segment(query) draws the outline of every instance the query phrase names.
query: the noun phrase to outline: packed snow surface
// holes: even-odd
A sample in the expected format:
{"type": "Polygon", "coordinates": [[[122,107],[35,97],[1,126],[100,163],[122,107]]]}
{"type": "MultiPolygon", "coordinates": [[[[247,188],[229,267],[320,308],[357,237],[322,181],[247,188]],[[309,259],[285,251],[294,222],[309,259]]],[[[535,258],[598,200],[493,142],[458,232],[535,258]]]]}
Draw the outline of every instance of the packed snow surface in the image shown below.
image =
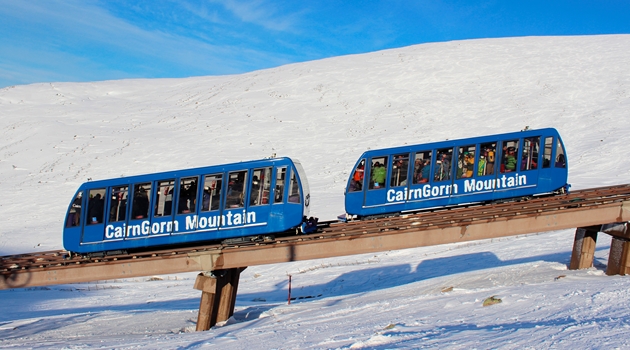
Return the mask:
{"type": "MultiPolygon", "coordinates": [[[[62,249],[62,219],[76,189],[83,181],[264,158],[273,154],[300,159],[308,175],[312,197],[312,214],[328,221],[343,213],[343,193],[350,169],[364,150],[544,127],[558,128],[567,148],[571,189],[630,183],[630,158],[627,153],[630,136],[630,35],[606,36],[505,38],[436,43],[290,65],[234,76],[109,81],[89,83],[51,83],[9,87],[0,90],[0,226],[0,255],[62,249]]],[[[194,273],[0,291],[0,348],[97,348],[346,349],[437,348],[467,349],[626,348],[630,347],[630,280],[623,276],[605,276],[610,237],[599,234],[594,268],[575,271],[568,270],[574,235],[574,229],[489,240],[248,268],[241,274],[235,316],[205,332],[194,332],[200,293],[193,289],[194,273]],[[501,299],[500,303],[483,307],[487,297],[501,299]],[[289,274],[294,300],[287,304],[289,274]]]]}

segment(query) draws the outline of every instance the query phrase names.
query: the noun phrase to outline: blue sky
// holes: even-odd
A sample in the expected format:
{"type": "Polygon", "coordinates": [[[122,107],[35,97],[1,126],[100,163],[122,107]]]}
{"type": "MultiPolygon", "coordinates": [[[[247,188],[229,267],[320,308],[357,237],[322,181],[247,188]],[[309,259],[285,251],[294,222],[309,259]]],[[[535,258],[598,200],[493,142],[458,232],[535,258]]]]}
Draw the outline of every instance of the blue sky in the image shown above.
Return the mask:
{"type": "Polygon", "coordinates": [[[479,38],[557,35],[630,34],[630,0],[605,1],[531,0],[513,1],[509,0],[477,1],[449,0],[332,1],[212,0],[198,1],[176,0],[0,0],[0,87],[41,82],[71,81],[76,82],[131,78],[153,78],[235,74],[292,63],[350,54],[363,53],[424,43],[479,38]]]}

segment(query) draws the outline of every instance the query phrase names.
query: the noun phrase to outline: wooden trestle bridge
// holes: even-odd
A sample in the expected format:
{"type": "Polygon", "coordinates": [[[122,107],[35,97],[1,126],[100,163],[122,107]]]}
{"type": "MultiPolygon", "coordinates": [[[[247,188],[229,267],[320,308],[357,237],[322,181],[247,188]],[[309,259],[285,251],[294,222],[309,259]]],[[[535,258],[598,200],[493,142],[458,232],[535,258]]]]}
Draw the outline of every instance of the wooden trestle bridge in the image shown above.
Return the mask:
{"type": "Polygon", "coordinates": [[[473,205],[366,221],[322,223],[315,234],[281,237],[273,241],[248,245],[229,246],[218,244],[171,250],[153,251],[128,255],[119,255],[97,258],[69,257],[66,251],[53,251],[0,257],[0,289],[75,283],[187,272],[200,272],[193,287],[202,291],[197,330],[207,330],[218,322],[226,320],[233,314],[240,273],[249,266],[341,256],[486,239],[548,231],[576,228],[570,270],[592,267],[597,236],[600,231],[613,236],[606,274],[630,274],[630,184],[574,191],[569,194],[498,204],[473,205]]]}

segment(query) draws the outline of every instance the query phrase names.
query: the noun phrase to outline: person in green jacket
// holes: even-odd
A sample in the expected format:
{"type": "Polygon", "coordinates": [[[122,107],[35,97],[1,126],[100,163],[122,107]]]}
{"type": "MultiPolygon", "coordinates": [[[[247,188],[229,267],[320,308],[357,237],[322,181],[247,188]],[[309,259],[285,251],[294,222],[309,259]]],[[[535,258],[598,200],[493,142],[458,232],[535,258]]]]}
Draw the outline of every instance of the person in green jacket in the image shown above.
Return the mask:
{"type": "Polygon", "coordinates": [[[505,162],[505,169],[510,172],[515,170],[517,162],[516,159],[515,155],[515,151],[512,149],[510,149],[507,155],[505,162]]]}
{"type": "Polygon", "coordinates": [[[478,168],[478,176],[482,176],[485,175],[485,171],[486,161],[485,156],[481,155],[479,159],[478,168]]]}
{"type": "Polygon", "coordinates": [[[378,162],[377,161],[372,169],[371,179],[373,183],[373,188],[380,188],[385,185],[384,184],[386,176],[386,168],[383,166],[378,162]]]}

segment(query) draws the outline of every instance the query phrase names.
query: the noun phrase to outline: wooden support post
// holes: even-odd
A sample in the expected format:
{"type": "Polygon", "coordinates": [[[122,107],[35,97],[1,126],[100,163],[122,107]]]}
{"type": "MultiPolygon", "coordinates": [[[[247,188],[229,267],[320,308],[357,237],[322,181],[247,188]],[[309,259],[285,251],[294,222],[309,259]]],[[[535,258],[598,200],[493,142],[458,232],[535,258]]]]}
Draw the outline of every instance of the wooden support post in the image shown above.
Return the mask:
{"type": "Polygon", "coordinates": [[[611,242],[611,247],[609,255],[608,264],[606,272],[607,275],[626,275],[630,273],[630,242],[627,240],[618,238],[613,235],[611,242]]]}
{"type": "Polygon", "coordinates": [[[597,236],[601,226],[595,226],[577,228],[576,232],[571,260],[569,269],[574,270],[592,267],[593,263],[597,236]]]}
{"type": "Polygon", "coordinates": [[[233,316],[240,274],[245,268],[233,268],[231,269],[213,271],[212,275],[207,275],[203,273],[198,274],[195,283],[194,288],[202,291],[196,331],[203,331],[207,330],[219,322],[225,321],[233,316]]]}

